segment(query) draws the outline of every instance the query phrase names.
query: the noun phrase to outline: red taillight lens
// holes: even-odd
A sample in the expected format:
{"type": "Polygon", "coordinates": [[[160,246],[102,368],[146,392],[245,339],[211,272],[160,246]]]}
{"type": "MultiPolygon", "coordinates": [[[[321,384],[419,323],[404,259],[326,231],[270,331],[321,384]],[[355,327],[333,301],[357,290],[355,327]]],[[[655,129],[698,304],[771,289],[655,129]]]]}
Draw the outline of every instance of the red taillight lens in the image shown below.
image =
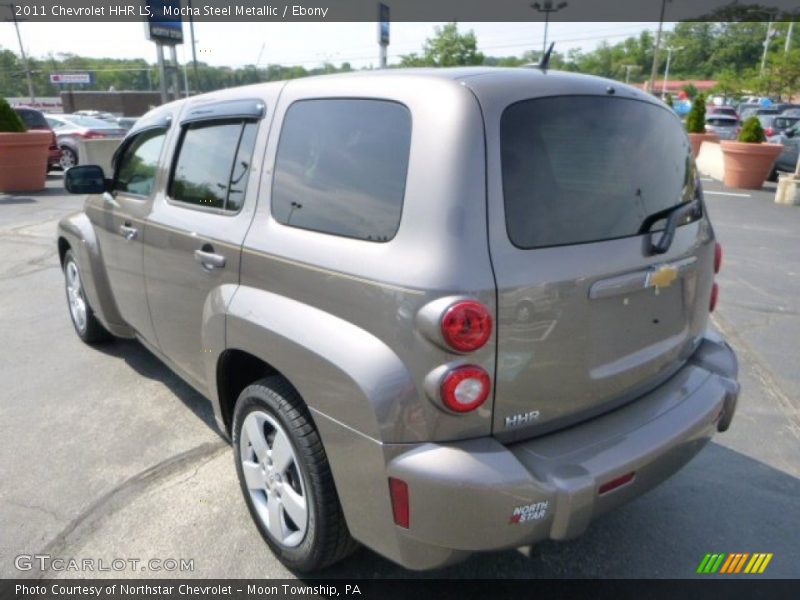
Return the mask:
{"type": "Polygon", "coordinates": [[[461,352],[469,352],[477,350],[485,344],[491,336],[492,326],[492,317],[487,308],[481,303],[474,301],[461,301],[449,307],[442,318],[441,329],[445,342],[454,349],[461,352]]]}
{"type": "Polygon", "coordinates": [[[713,312],[716,306],[718,298],[719,292],[719,288],[717,283],[715,282],[712,287],[709,308],[709,312],[713,312]]]}
{"type": "Polygon", "coordinates": [[[771,137],[775,135],[775,132],[773,128],[771,127],[769,127],[765,129],[764,132],[767,137],[771,137]]]}
{"type": "Polygon", "coordinates": [[[714,268],[714,272],[717,273],[719,272],[721,267],[723,255],[723,251],[721,245],[718,243],[715,244],[714,268]]]}
{"type": "Polygon", "coordinates": [[[97,131],[89,130],[81,134],[77,134],[81,137],[85,139],[96,139],[105,138],[106,136],[105,134],[97,131]]]}
{"type": "Polygon", "coordinates": [[[394,521],[396,525],[407,529],[410,525],[410,507],[408,486],[406,482],[395,478],[389,478],[389,485],[392,504],[394,521]]]}
{"type": "Polygon", "coordinates": [[[450,410],[461,413],[469,412],[476,409],[484,403],[488,397],[491,386],[491,381],[488,373],[482,367],[470,365],[458,367],[450,371],[444,378],[441,385],[441,397],[444,404],[450,410]]]}
{"type": "Polygon", "coordinates": [[[635,472],[631,472],[611,480],[601,485],[598,490],[598,494],[602,495],[629,483],[633,480],[635,476],[635,472]]]}

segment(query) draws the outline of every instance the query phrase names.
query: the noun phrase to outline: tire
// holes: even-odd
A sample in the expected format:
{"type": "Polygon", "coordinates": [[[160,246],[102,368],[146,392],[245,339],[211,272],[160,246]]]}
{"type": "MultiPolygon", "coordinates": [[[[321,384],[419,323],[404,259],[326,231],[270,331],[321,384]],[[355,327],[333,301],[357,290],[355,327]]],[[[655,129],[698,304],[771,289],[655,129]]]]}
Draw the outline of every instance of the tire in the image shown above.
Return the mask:
{"type": "Polygon", "coordinates": [[[105,342],[110,340],[114,337],[106,330],[96,317],[85,296],[79,267],[71,251],[67,250],[64,258],[63,269],[65,277],[65,287],[71,320],[76,332],[83,342],[90,344],[105,342]]]}
{"type": "Polygon", "coordinates": [[[773,168],[768,177],[767,180],[771,182],[777,182],[778,180],[778,172],[776,168],[773,168]]]}
{"type": "Polygon", "coordinates": [[[70,167],[78,165],[78,157],[76,152],[72,149],[67,146],[61,146],[62,154],[60,161],[60,165],[63,171],[66,171],[70,167]]]}
{"type": "Polygon", "coordinates": [[[237,401],[233,422],[233,444],[236,468],[242,492],[249,511],[260,533],[278,559],[288,568],[300,572],[317,571],[346,557],[358,547],[349,534],[322,443],[307,408],[294,388],[281,376],[272,376],[244,388],[237,401]]]}

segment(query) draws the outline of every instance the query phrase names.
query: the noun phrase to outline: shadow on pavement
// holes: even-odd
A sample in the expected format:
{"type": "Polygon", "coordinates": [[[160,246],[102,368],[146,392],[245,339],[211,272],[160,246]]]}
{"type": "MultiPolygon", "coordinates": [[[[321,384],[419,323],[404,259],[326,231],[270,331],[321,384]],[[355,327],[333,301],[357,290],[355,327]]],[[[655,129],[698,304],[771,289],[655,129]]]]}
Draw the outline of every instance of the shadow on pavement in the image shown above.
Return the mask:
{"type": "Polygon", "coordinates": [[[2,195],[0,198],[0,205],[25,204],[29,204],[38,202],[34,199],[29,197],[23,197],[11,195],[2,195]]]}
{"type": "Polygon", "coordinates": [[[136,340],[116,339],[110,343],[93,346],[93,348],[113,357],[123,360],[140,375],[164,384],[196,416],[221,438],[225,439],[217,426],[210,401],[196,391],[173,372],[141,344],[136,340]]]}
{"type": "Polygon", "coordinates": [[[707,552],[772,552],[774,556],[763,577],[797,578],[800,558],[800,542],[794,524],[800,522],[800,480],[716,443],[711,443],[685,468],[661,486],[628,505],[600,518],[579,539],[563,542],[546,541],[532,548],[528,557],[518,550],[477,554],[464,563],[436,571],[418,573],[405,570],[372,552],[363,549],[342,563],[320,573],[320,577],[355,578],[695,578],[697,567],[707,552]]]}

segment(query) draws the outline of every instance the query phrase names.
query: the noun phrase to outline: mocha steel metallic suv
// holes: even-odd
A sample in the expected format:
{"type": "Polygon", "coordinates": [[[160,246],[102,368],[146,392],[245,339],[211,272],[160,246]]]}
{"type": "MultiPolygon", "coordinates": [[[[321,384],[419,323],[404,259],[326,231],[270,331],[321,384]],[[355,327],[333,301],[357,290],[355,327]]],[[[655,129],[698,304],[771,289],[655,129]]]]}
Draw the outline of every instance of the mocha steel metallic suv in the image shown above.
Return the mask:
{"type": "Polygon", "coordinates": [[[714,278],[721,260],[685,133],[678,118],[662,103],[631,87],[599,78],[533,69],[471,69],[401,70],[303,79],[221,91],[158,107],[137,122],[115,155],[113,174],[90,165],[67,171],[67,190],[88,195],[84,211],[60,222],[58,242],[71,316],[79,337],[90,344],[115,336],[136,338],[212,402],[220,429],[231,437],[243,497],[259,530],[281,561],[295,570],[317,570],[346,556],[359,542],[410,569],[432,569],[473,553],[578,536],[596,516],[641,494],[671,476],[732,420],[739,392],[736,358],[727,343],[706,328],[718,294],[714,278]]]}

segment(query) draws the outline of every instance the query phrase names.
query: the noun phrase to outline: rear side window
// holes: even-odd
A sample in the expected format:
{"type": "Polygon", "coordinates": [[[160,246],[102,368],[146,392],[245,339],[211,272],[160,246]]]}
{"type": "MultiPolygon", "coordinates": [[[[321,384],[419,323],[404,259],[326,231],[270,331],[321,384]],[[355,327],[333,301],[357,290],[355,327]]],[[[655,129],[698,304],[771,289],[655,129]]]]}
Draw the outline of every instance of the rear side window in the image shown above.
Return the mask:
{"type": "Polygon", "coordinates": [[[348,237],[379,242],[387,241],[394,237],[399,226],[408,165],[411,133],[411,115],[405,106],[389,101],[353,99],[297,101],[287,110],[277,152],[272,198],[272,213],[276,220],[285,225],[348,237]]]}
{"type": "Polygon", "coordinates": [[[549,97],[524,101],[506,107],[501,119],[501,148],[502,174],[507,230],[513,244],[524,249],[592,242],[636,235],[646,217],[675,205],[692,200],[695,194],[695,179],[688,140],[679,122],[670,111],[642,101],[596,96],[549,97]]]}
{"type": "Polygon", "coordinates": [[[166,129],[152,129],[137,135],[127,146],[119,159],[114,189],[121,192],[144,196],[150,196],[155,181],[159,158],[166,134],[166,129]]]}
{"type": "Polygon", "coordinates": [[[251,121],[194,122],[184,128],[169,188],[169,199],[189,204],[235,212],[242,207],[246,190],[257,128],[257,123],[251,121]]]}
{"type": "Polygon", "coordinates": [[[39,111],[27,109],[17,109],[17,112],[28,129],[49,129],[50,127],[43,114],[39,111]]]}
{"type": "Polygon", "coordinates": [[[709,124],[714,126],[729,127],[734,127],[737,125],[736,121],[732,119],[718,118],[709,118],[705,120],[709,124]]]}

